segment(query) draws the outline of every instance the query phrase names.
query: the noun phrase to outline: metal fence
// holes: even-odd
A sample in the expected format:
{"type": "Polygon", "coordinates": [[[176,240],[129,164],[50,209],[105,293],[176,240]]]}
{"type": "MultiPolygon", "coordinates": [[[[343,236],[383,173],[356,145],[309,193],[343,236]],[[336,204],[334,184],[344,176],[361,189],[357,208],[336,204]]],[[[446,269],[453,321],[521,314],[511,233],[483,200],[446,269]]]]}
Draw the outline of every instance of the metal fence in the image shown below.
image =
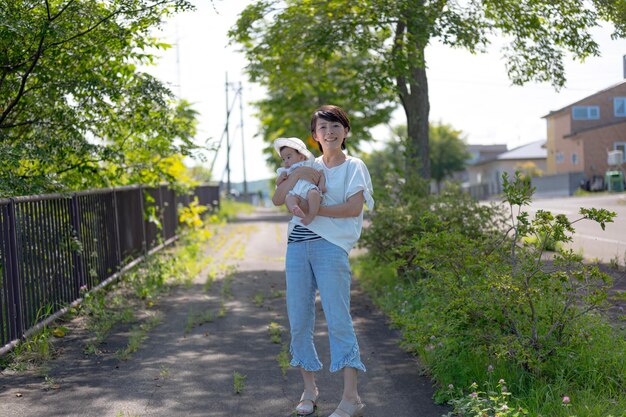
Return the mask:
{"type": "Polygon", "coordinates": [[[166,186],[152,187],[135,186],[82,192],[65,195],[45,195],[0,199],[0,355],[38,323],[79,299],[82,285],[92,289],[113,276],[149,251],[174,240],[176,236],[178,206],[186,206],[197,197],[200,204],[214,207],[219,204],[219,187],[210,185],[196,187],[191,194],[179,195],[166,186]]]}

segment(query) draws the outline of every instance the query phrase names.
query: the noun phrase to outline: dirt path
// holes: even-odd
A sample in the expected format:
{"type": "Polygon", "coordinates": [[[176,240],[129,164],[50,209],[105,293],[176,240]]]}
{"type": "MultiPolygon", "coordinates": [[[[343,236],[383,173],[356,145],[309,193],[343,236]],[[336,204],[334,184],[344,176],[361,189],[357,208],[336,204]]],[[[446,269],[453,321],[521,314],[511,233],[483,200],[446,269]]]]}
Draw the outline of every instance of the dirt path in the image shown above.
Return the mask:
{"type": "MultiPolygon", "coordinates": [[[[190,286],[178,288],[157,303],[163,321],[152,330],[137,352],[128,361],[120,361],[111,353],[87,356],[82,353],[81,335],[78,331],[64,340],[65,350],[61,356],[50,363],[46,371],[47,381],[38,372],[0,373],[0,416],[173,416],[195,416],[230,417],[246,415],[263,416],[290,416],[301,391],[299,372],[292,368],[281,369],[289,339],[284,300],[284,265],[286,218],[268,211],[258,212],[229,225],[221,232],[224,240],[210,268],[231,271],[216,281],[208,291],[204,288],[209,270],[203,271],[190,286]],[[189,317],[202,315],[212,318],[201,324],[189,326],[189,317]],[[234,393],[237,380],[241,393],[234,393]]],[[[399,335],[388,329],[384,318],[356,285],[352,295],[354,321],[364,361],[369,371],[360,378],[360,392],[368,407],[366,417],[439,417],[448,410],[431,403],[432,390],[429,380],[419,374],[420,367],[413,358],[398,347],[399,335]]],[[[340,374],[330,374],[327,369],[329,363],[326,325],[320,309],[316,331],[318,349],[326,369],[320,372],[318,378],[321,393],[318,416],[330,415],[340,398],[342,378],[340,374]]],[[[109,337],[109,352],[114,352],[117,337],[123,341],[123,333],[109,337]]]]}

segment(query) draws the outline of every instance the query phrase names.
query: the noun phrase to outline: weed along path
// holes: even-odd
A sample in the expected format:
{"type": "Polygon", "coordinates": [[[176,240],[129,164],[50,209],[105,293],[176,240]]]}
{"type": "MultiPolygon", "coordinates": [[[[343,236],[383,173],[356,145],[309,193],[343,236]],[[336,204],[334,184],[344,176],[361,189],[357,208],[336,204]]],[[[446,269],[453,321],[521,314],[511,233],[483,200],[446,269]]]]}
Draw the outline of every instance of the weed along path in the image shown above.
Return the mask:
{"type": "MultiPolygon", "coordinates": [[[[267,209],[242,218],[221,228],[207,248],[208,265],[191,283],[177,287],[156,302],[150,327],[134,352],[122,357],[113,353],[128,342],[128,326],[112,332],[97,353],[85,353],[84,335],[77,325],[61,342],[60,355],[38,370],[17,372],[3,371],[0,375],[0,416],[95,416],[102,417],[185,416],[230,417],[240,416],[289,417],[301,393],[300,372],[289,367],[288,343],[289,337],[284,298],[284,263],[287,217],[267,209]]],[[[360,393],[367,405],[366,417],[439,417],[448,411],[431,403],[432,389],[427,378],[421,376],[419,366],[412,357],[398,347],[398,335],[387,328],[385,319],[356,285],[352,295],[354,321],[368,373],[360,375],[360,393]]],[[[318,301],[319,310],[316,337],[319,353],[326,368],[317,376],[321,394],[317,416],[325,417],[332,413],[341,396],[342,375],[329,373],[328,343],[325,320],[318,301]]]]}

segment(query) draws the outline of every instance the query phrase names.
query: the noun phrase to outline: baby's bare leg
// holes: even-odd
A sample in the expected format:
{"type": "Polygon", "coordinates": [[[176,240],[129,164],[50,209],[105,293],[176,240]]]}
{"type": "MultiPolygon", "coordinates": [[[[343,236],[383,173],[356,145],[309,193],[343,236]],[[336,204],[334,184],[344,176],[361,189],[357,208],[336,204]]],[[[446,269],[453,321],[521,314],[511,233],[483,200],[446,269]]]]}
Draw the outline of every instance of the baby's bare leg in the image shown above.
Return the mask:
{"type": "Polygon", "coordinates": [[[290,194],[286,196],[285,201],[286,206],[290,212],[294,215],[298,217],[305,217],[305,214],[299,206],[301,199],[299,196],[291,194],[290,194]]]}
{"type": "Polygon", "coordinates": [[[311,189],[307,194],[307,198],[309,209],[307,214],[301,220],[302,224],[307,225],[311,223],[316,216],[319,211],[321,200],[321,196],[319,191],[315,189],[311,189]]]}

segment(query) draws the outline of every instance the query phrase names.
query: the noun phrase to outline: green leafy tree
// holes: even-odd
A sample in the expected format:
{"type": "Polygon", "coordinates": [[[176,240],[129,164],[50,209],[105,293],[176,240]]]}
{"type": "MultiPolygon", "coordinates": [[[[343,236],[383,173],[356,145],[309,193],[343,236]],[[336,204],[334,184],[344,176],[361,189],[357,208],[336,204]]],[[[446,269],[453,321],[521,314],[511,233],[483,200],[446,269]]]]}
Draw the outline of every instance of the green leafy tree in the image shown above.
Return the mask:
{"type": "MultiPolygon", "coordinates": [[[[268,144],[266,151],[269,161],[277,165],[281,162],[271,147],[271,142],[278,137],[300,137],[315,154],[318,148],[311,136],[310,121],[312,110],[324,104],[336,104],[348,110],[351,123],[351,135],[347,145],[349,149],[358,150],[360,142],[372,139],[369,129],[379,124],[388,122],[396,105],[393,87],[380,78],[378,83],[374,72],[380,65],[381,57],[374,56],[365,51],[337,45],[337,50],[324,55],[321,60],[314,52],[292,50],[292,46],[284,40],[301,34],[293,31],[298,27],[308,27],[309,16],[298,13],[289,13],[279,18],[285,21],[280,24],[274,24],[260,19],[259,13],[265,13],[265,2],[259,2],[248,7],[242,14],[236,26],[229,34],[232,40],[239,42],[243,47],[250,61],[247,71],[252,81],[260,83],[266,88],[267,98],[255,102],[261,126],[262,137],[268,144]],[[259,25],[259,29],[251,29],[247,24],[259,25]],[[257,34],[252,35],[249,30],[257,34]]],[[[317,48],[313,42],[304,47],[317,48]]]]}
{"type": "Polygon", "coordinates": [[[392,135],[390,139],[385,142],[385,146],[379,150],[375,150],[370,153],[363,155],[363,159],[367,166],[371,176],[374,190],[377,195],[387,189],[391,190],[395,188],[401,178],[404,178],[404,162],[406,135],[406,126],[400,125],[392,128],[392,135]]]}
{"type": "MultiPolygon", "coordinates": [[[[440,192],[442,181],[455,172],[461,171],[465,168],[466,160],[470,157],[461,131],[455,129],[450,125],[441,122],[430,125],[429,134],[431,145],[430,160],[432,175],[432,179],[436,180],[438,189],[440,192]]],[[[393,136],[386,144],[385,148],[375,151],[363,157],[372,176],[375,190],[380,190],[392,184],[397,184],[400,178],[406,178],[404,159],[406,154],[407,128],[403,125],[393,127],[393,136]]]]}
{"type": "Polygon", "coordinates": [[[429,132],[430,142],[430,158],[432,179],[436,181],[438,191],[441,191],[441,185],[443,180],[449,177],[455,172],[461,171],[465,168],[467,160],[470,156],[463,138],[461,131],[456,130],[451,126],[440,122],[435,124],[431,124],[429,132]]]}
{"type": "Polygon", "coordinates": [[[171,179],[180,158],[194,152],[195,112],[187,102],[176,102],[171,92],[161,82],[137,69],[138,65],[151,64],[155,58],[148,50],[167,47],[149,34],[170,14],[193,8],[187,0],[113,0],[104,2],[95,0],[48,0],[44,1],[0,0],[0,160],[0,195],[5,196],[120,184],[137,181],[153,183],[171,179]]]}
{"type": "MultiPolygon", "coordinates": [[[[263,0],[247,6],[229,36],[241,45],[250,63],[249,69],[252,78],[263,85],[276,86],[282,83],[285,89],[300,91],[299,85],[311,77],[317,80],[326,80],[339,90],[351,85],[350,95],[340,97],[349,109],[360,105],[364,92],[380,88],[382,92],[393,89],[406,114],[409,139],[406,160],[411,172],[418,172],[425,178],[430,178],[429,135],[429,97],[425,48],[436,40],[448,46],[466,49],[473,53],[484,52],[492,39],[497,37],[508,42],[503,52],[506,69],[513,83],[520,85],[530,81],[548,82],[558,88],[565,84],[563,61],[567,54],[579,60],[599,54],[598,46],[589,33],[603,18],[616,24],[615,37],[626,36],[626,2],[622,0],[594,0],[587,2],[579,0],[471,0],[462,2],[410,0],[389,1],[385,0],[263,0]],[[344,73],[337,64],[355,56],[368,65],[344,73]]],[[[322,96],[337,102],[334,94],[322,96]]],[[[310,84],[317,92],[318,84],[310,84]]],[[[384,94],[379,103],[388,99],[384,94]]]]}

